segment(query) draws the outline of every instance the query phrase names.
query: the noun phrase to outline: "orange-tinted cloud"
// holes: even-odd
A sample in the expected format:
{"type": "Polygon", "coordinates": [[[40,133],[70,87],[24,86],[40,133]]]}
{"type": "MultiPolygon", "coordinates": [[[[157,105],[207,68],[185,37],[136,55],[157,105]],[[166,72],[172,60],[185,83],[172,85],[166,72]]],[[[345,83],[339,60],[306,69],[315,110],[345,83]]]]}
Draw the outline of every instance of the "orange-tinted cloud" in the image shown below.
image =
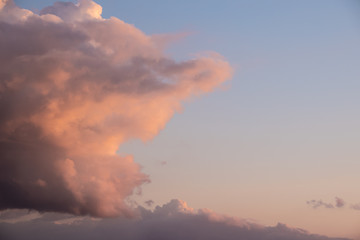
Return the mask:
{"type": "Polygon", "coordinates": [[[136,188],[149,181],[148,177],[140,171],[140,166],[134,162],[131,156],[121,157],[115,153],[120,144],[130,139],[137,138],[145,141],[154,137],[181,106],[181,101],[200,94],[209,92],[231,77],[231,68],[225,60],[216,56],[206,56],[181,62],[165,57],[157,42],[158,38],[146,35],[137,28],[114,17],[105,20],[101,16],[101,6],[89,0],[81,0],[78,4],[58,2],[42,10],[39,15],[16,6],[12,0],[0,0],[0,144],[1,155],[0,166],[0,208],[28,208],[43,211],[54,211],[101,216],[131,215],[132,211],[126,204],[126,198],[131,195],[136,188]]]}

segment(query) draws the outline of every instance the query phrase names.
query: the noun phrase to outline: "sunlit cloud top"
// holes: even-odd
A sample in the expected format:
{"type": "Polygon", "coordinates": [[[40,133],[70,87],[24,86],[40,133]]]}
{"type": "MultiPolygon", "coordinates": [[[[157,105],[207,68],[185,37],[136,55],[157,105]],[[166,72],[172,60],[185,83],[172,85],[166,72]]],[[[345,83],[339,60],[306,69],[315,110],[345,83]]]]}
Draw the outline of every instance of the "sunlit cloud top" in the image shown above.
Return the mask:
{"type": "Polygon", "coordinates": [[[215,54],[178,62],[164,55],[157,38],[144,34],[141,30],[114,17],[107,19],[101,17],[102,7],[91,0],[82,0],[76,4],[69,2],[58,2],[41,10],[39,14],[17,7],[12,0],[0,0],[0,91],[1,95],[0,108],[1,113],[0,144],[1,151],[0,190],[0,208],[26,208],[44,211],[54,211],[101,216],[133,215],[132,211],[125,202],[126,198],[132,194],[134,190],[149,180],[130,156],[119,157],[116,153],[119,145],[130,139],[137,138],[145,141],[154,137],[180,107],[183,100],[211,91],[230,78],[232,73],[231,67],[222,57],[215,54]]]}

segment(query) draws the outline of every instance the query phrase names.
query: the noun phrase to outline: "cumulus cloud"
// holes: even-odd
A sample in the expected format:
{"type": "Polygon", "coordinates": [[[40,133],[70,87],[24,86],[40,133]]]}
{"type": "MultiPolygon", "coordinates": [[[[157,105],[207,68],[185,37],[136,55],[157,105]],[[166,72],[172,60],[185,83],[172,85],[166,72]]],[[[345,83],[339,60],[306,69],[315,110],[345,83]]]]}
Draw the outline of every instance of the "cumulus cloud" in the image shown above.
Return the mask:
{"type": "Polygon", "coordinates": [[[14,240],[27,239],[34,239],[38,240],[47,239],[77,239],[82,240],[101,239],[105,238],[110,240],[114,239],[143,240],[183,239],[212,240],[224,239],[231,240],[245,239],[252,240],[329,240],[341,239],[311,234],[304,230],[290,227],[280,223],[278,225],[269,227],[252,223],[242,219],[238,219],[215,213],[210,210],[206,209],[195,210],[191,208],[183,201],[174,199],[162,206],[158,206],[152,211],[139,207],[140,218],[131,220],[122,218],[114,219],[93,219],[89,217],[73,217],[63,216],[62,220],[60,215],[54,216],[54,214],[44,214],[44,217],[27,222],[14,224],[4,223],[0,223],[0,236],[7,237],[14,240]]]}
{"type": "Polygon", "coordinates": [[[129,216],[133,214],[125,200],[142,184],[149,182],[148,176],[141,172],[140,166],[134,162],[132,156],[120,156],[116,154],[119,145],[130,139],[137,138],[145,141],[154,137],[181,106],[181,102],[196,95],[209,92],[231,77],[231,68],[225,60],[215,55],[200,57],[186,61],[178,62],[165,56],[157,41],[158,37],[148,36],[135,27],[116,18],[105,19],[101,17],[102,7],[91,0],[82,0],[76,4],[69,2],[58,2],[41,10],[39,14],[17,7],[12,0],[0,0],[0,185],[0,209],[13,208],[23,208],[107,217],[122,215],[129,216]]]}

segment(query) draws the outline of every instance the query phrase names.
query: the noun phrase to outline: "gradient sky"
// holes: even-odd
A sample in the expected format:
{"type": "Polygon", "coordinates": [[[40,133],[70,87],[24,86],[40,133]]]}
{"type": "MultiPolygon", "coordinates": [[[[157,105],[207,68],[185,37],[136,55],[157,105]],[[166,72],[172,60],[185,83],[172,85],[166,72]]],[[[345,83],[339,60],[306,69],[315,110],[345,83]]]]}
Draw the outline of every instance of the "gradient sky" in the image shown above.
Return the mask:
{"type": "MultiPolygon", "coordinates": [[[[355,1],[165,1],[96,0],[103,8],[103,18],[115,16],[149,34],[174,33],[180,37],[166,49],[167,54],[179,60],[190,58],[199,52],[215,51],[224,56],[234,69],[234,76],[224,89],[186,102],[182,112],[176,114],[158,136],[145,143],[135,139],[120,146],[119,154],[132,154],[136,162],[143,166],[142,172],[150,175],[151,183],[142,186],[142,195],[134,198],[140,203],[151,199],[157,204],[163,204],[174,198],[185,200],[192,208],[208,208],[217,212],[248,219],[267,225],[274,225],[279,222],[329,236],[359,237],[360,211],[350,207],[360,203],[359,181],[360,103],[360,3],[355,1]],[[346,204],[342,207],[328,208],[321,206],[315,209],[306,201],[318,200],[335,205],[335,197],[343,199],[346,204]]],[[[35,12],[55,2],[50,0],[15,0],[16,4],[35,12]]]]}

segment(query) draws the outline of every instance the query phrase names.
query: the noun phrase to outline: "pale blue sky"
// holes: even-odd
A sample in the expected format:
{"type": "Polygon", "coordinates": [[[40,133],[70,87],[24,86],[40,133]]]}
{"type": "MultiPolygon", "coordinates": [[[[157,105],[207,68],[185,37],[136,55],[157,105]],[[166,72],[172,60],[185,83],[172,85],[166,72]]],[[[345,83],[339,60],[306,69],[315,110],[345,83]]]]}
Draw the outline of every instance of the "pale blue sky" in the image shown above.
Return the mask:
{"type": "MultiPolygon", "coordinates": [[[[218,52],[226,58],[236,70],[228,90],[221,90],[186,103],[182,114],[176,114],[163,131],[152,141],[145,144],[134,141],[121,146],[121,152],[134,155],[136,161],[144,167],[143,171],[151,176],[153,182],[143,187],[143,194],[138,201],[153,199],[157,205],[174,198],[184,199],[194,208],[208,207],[216,211],[246,218],[252,218],[264,224],[274,224],[281,222],[322,234],[354,237],[360,222],[360,212],[348,209],[314,210],[305,204],[307,200],[318,199],[332,202],[335,196],[343,198],[350,204],[360,202],[359,182],[360,104],[360,3],[353,1],[138,1],[97,0],[103,8],[103,17],[115,16],[135,26],[148,34],[190,32],[188,37],[171,45],[167,52],[179,59],[189,58],[194,53],[210,50],[218,52]]],[[[34,10],[52,4],[52,0],[34,1],[14,0],[22,7],[34,10]]]]}

